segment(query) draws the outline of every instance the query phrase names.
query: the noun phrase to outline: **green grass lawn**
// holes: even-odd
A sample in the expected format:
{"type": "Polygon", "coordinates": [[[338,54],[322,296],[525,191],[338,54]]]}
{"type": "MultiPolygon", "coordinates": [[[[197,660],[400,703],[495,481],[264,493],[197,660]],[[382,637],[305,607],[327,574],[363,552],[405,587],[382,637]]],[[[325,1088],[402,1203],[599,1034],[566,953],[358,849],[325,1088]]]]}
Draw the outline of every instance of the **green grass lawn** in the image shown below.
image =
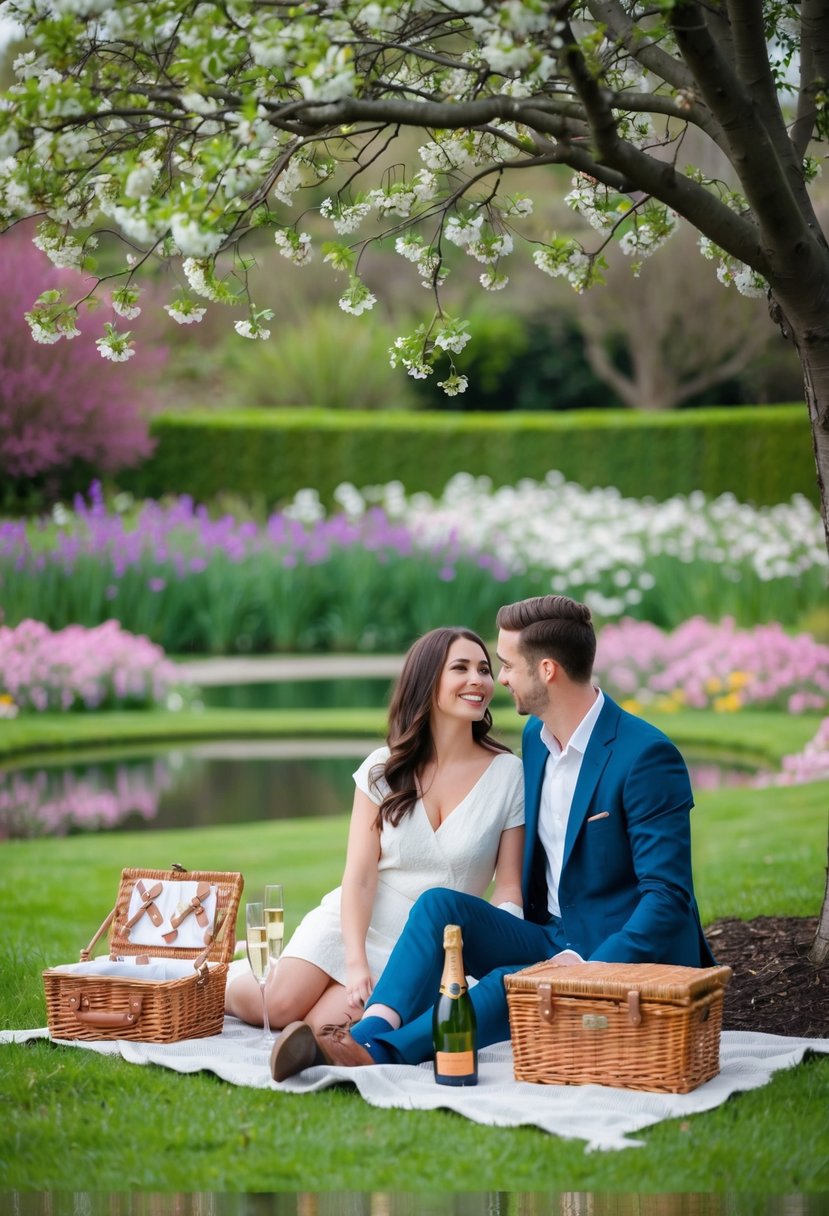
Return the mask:
{"type": "MultiPolygon", "coordinates": [[[[708,1113],[641,1132],[644,1148],[586,1154],[581,1142],[548,1136],[535,1129],[489,1129],[445,1112],[384,1111],[369,1106],[348,1087],[302,1097],[230,1087],[208,1074],[186,1076],[45,1043],[1,1047],[0,1188],[29,1191],[332,1192],[754,1192],[761,1211],[769,1195],[829,1192],[829,1057],[816,1057],[708,1113]]],[[[164,867],[177,860],[191,869],[240,869],[251,892],[270,878],[285,882],[288,930],[340,878],[347,827],[345,816],[194,830],[89,835],[3,843],[0,879],[0,1025],[13,1028],[45,1024],[40,973],[43,967],[75,958],[113,904],[123,866],[164,867]]],[[[826,860],[827,789],[816,784],[790,788],[722,790],[699,794],[693,818],[696,885],[704,923],[723,916],[816,915],[821,901],[826,860]]],[[[736,753],[770,756],[793,750],[814,733],[814,723],[781,715],[723,718],[700,714],[684,725],[679,715],[666,724],[674,738],[725,744],[736,753]]],[[[32,728],[20,719],[2,727],[18,728],[18,739],[32,728]]],[[[119,736],[115,720],[126,716],[112,715],[107,739],[119,736]]],[[[50,746],[67,744],[50,728],[50,746]]],[[[70,728],[86,719],[61,719],[70,728]]]]}

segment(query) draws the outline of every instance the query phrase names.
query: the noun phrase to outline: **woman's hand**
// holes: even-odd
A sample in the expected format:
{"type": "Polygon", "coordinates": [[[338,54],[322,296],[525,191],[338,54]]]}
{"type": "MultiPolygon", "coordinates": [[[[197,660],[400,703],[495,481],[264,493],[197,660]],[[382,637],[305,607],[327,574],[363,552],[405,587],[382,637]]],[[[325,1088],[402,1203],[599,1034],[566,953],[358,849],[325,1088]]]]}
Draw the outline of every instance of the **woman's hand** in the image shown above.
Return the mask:
{"type": "Polygon", "coordinates": [[[367,1002],[373,989],[373,980],[367,964],[346,966],[346,996],[348,1007],[357,1010],[361,1010],[367,1002]]]}

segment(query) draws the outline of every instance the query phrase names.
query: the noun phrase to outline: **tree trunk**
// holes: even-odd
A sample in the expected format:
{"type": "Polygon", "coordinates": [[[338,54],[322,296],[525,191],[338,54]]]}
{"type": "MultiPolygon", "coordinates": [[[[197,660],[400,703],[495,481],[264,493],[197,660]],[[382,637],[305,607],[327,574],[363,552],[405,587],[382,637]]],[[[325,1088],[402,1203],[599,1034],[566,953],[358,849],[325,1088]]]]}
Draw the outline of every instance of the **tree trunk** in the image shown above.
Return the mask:
{"type": "MultiPolygon", "coordinates": [[[[800,326],[789,319],[792,335],[803,369],[806,400],[810,416],[818,486],[827,547],[829,551],[829,504],[826,499],[829,485],[829,325],[825,319],[816,325],[808,324],[800,326]]],[[[829,867],[816,936],[808,955],[811,962],[820,966],[829,965],[829,867]]]]}
{"type": "Polygon", "coordinates": [[[829,842],[827,848],[827,863],[826,872],[827,878],[822,908],[819,918],[816,936],[807,956],[810,962],[817,966],[829,966],[829,842]]]}

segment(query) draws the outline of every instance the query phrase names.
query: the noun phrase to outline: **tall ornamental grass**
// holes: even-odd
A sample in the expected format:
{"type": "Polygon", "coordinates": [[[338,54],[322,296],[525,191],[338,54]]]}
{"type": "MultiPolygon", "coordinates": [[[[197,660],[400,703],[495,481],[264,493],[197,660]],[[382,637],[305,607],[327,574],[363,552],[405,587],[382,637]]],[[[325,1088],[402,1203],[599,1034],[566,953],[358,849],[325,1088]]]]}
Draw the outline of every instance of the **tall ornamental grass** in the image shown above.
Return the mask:
{"type": "Polygon", "coordinates": [[[775,620],[788,629],[825,608],[828,565],[818,512],[803,498],[772,508],[754,509],[727,496],[710,501],[698,494],[661,503],[624,499],[614,490],[584,490],[552,472],[544,482],[494,489],[487,479],[458,475],[438,500],[422,493],[409,496],[396,484],[364,490],[340,486],[337,510],[327,515],[313,490],[304,490],[283,510],[258,523],[227,512],[218,516],[186,497],[110,509],[98,488],[35,522],[10,521],[0,524],[0,604],[6,626],[34,617],[57,629],[73,622],[91,627],[113,617],[131,632],[146,635],[170,653],[398,651],[439,622],[463,622],[490,636],[497,608],[505,602],[554,590],[587,600],[601,622],[631,617],[671,630],[695,615],[717,622],[731,617],[740,628],[775,620]]]}

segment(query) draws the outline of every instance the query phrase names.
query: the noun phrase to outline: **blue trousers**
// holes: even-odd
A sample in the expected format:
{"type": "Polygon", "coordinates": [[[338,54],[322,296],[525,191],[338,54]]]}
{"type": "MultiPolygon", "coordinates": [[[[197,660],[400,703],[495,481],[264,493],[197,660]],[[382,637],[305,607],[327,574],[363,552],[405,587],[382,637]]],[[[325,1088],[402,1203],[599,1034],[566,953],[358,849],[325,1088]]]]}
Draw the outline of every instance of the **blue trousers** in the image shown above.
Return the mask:
{"type": "MultiPolygon", "coordinates": [[[[565,948],[562,926],[556,918],[544,926],[525,921],[497,908],[480,898],[436,887],[423,893],[416,902],[369,1002],[387,1005],[398,1013],[402,1022],[398,1030],[369,1036],[385,1045],[405,1063],[418,1063],[432,1058],[432,1009],[437,999],[444,961],[443,932],[446,924],[461,925],[465,972],[480,981],[469,990],[476,1014],[478,1047],[509,1039],[508,1011],[503,976],[549,957],[565,948]]],[[[359,1021],[352,1028],[353,1037],[362,1043],[359,1021]]]]}

